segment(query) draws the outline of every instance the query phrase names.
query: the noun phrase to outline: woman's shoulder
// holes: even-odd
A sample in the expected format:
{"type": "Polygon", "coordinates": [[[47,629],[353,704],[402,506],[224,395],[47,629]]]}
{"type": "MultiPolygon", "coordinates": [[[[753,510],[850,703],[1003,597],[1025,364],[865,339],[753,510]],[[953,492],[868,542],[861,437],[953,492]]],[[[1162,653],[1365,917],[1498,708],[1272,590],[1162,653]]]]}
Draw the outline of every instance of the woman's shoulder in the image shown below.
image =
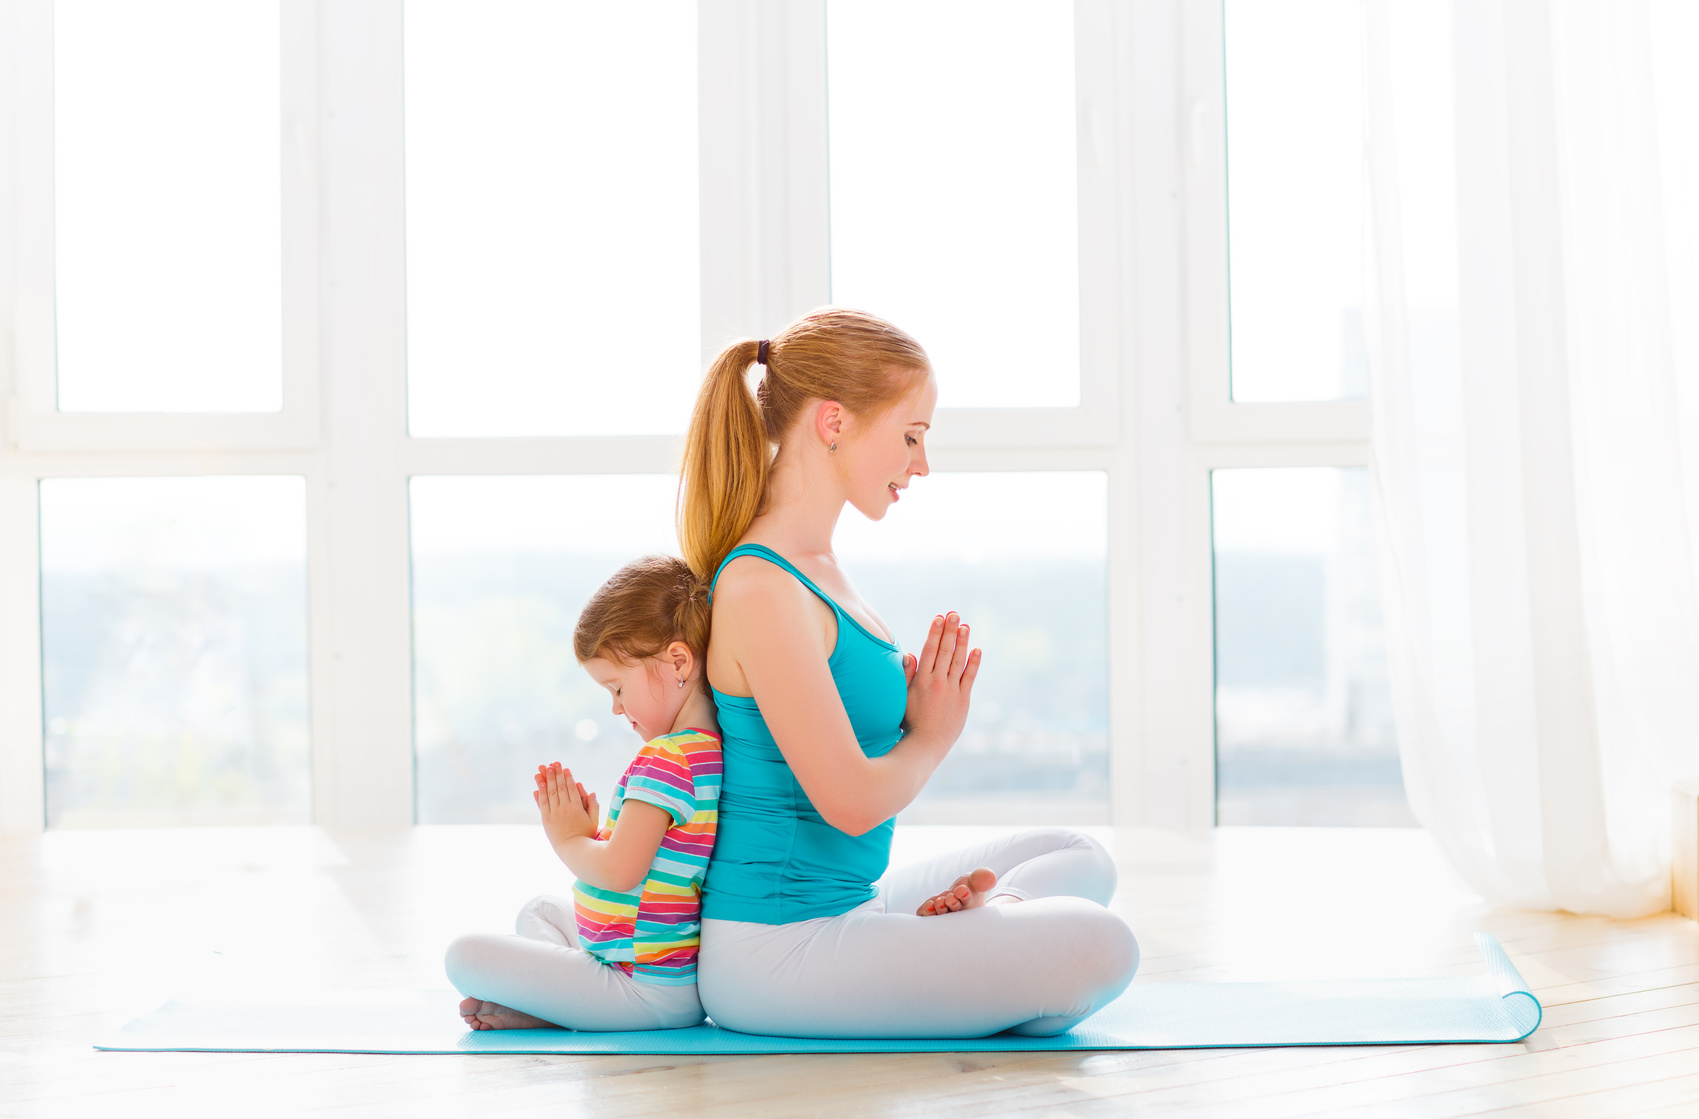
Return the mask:
{"type": "Polygon", "coordinates": [[[797,577],[785,568],[760,555],[745,554],[731,558],[721,568],[713,591],[715,606],[724,602],[740,605],[779,607],[809,599],[814,596],[797,577]]]}

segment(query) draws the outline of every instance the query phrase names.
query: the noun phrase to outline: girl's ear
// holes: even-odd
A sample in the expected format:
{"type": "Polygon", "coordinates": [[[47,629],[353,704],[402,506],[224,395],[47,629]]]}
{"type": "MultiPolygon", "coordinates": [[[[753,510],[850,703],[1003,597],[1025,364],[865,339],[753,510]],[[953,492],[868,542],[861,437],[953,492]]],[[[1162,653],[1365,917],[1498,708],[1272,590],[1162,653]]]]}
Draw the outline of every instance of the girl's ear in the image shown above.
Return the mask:
{"type": "Polygon", "coordinates": [[[689,646],[683,641],[675,640],[668,645],[661,655],[664,660],[683,678],[688,679],[695,667],[696,658],[689,646]]]}

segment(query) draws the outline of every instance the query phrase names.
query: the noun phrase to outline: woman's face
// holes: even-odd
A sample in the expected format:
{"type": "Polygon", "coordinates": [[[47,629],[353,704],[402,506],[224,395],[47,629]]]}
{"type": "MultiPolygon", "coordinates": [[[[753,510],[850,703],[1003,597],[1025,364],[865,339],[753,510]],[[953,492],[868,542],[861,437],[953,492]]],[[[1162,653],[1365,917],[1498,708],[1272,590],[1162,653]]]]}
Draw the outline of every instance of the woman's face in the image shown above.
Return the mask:
{"type": "Polygon", "coordinates": [[[865,422],[851,416],[836,454],[846,483],[848,501],[867,518],[878,521],[897,500],[912,478],[929,473],[924,441],[930,427],[937,402],[937,385],[930,373],[918,389],[891,409],[865,422]]]}

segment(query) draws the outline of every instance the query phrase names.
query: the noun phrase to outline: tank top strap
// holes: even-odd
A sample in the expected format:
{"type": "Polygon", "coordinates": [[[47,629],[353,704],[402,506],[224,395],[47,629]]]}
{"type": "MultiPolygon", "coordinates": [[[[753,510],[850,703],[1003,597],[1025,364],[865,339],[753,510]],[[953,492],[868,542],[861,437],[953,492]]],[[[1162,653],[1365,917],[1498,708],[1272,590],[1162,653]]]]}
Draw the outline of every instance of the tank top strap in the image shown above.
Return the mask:
{"type": "MultiPolygon", "coordinates": [[[[763,545],[750,543],[739,545],[728,554],[716,572],[709,590],[709,600],[711,604],[714,589],[723,570],[730,561],[741,556],[757,556],[787,571],[824,602],[840,617],[849,617],[842,607],[797,568],[776,551],[763,545]]],[[[854,618],[848,618],[854,624],[854,618]]]]}

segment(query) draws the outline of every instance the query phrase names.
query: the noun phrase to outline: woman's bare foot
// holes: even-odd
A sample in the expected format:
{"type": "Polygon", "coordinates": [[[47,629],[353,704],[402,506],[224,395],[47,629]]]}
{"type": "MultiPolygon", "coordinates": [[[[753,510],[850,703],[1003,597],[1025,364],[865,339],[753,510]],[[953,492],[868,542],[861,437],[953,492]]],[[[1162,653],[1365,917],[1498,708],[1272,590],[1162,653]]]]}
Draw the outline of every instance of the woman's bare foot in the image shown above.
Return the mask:
{"type": "MultiPolygon", "coordinates": [[[[919,916],[939,915],[987,905],[987,895],[995,886],[998,880],[996,874],[988,868],[981,867],[957,879],[951,888],[924,901],[916,911],[919,916]]],[[[1009,895],[1002,895],[994,900],[998,902],[1011,902],[1019,900],[1009,895]]]]}
{"type": "Polygon", "coordinates": [[[501,1029],[554,1028],[554,1024],[496,1003],[469,997],[460,1002],[459,1011],[469,1028],[476,1030],[501,1029]]]}

